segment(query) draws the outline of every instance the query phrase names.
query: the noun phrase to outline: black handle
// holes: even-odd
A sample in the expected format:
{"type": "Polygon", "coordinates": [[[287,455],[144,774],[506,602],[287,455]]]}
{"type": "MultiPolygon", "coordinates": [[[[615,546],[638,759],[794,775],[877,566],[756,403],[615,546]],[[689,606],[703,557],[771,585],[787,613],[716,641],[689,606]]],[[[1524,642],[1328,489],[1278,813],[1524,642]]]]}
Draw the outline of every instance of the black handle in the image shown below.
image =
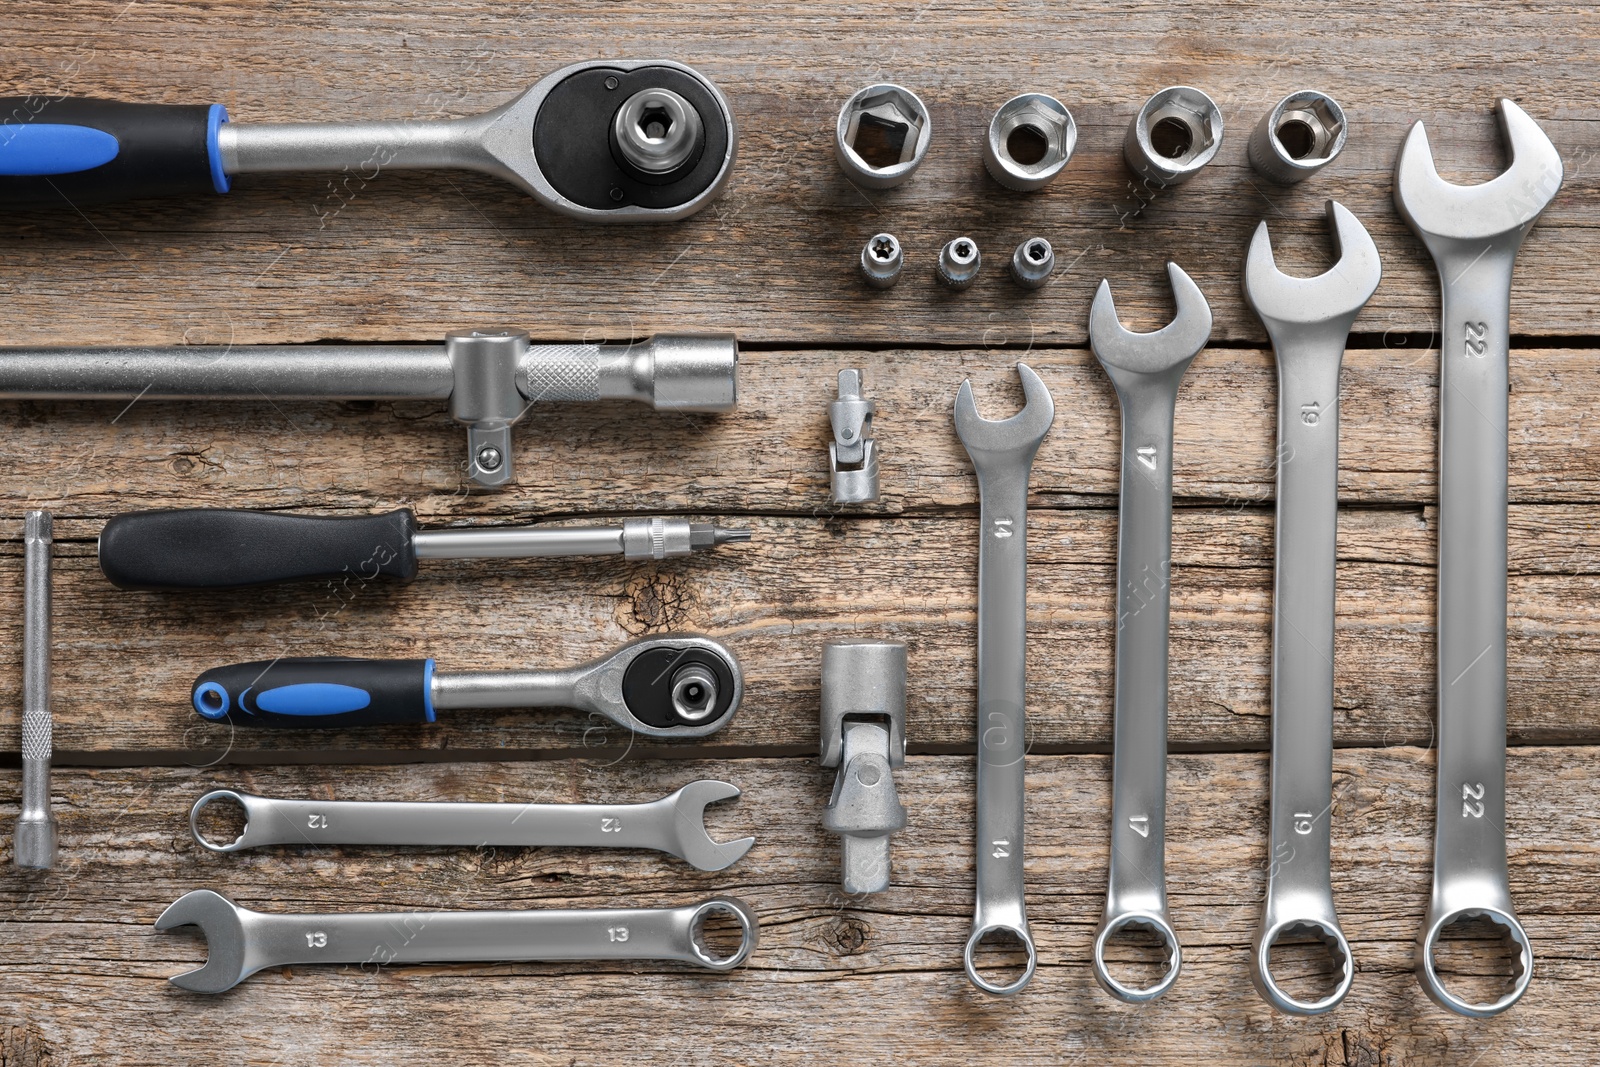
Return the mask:
{"type": "Polygon", "coordinates": [[[434,660],[375,660],[337,657],[313,657],[251,662],[215,668],[198,676],[192,691],[193,707],[203,718],[246,726],[298,729],[434,722],[431,693],[434,660]]]}
{"type": "Polygon", "coordinates": [[[324,517],[224,509],[179,509],[136,512],[114,517],[103,528],[99,541],[99,562],[104,575],[118,588],[139,590],[222,589],[302,579],[325,578],[362,582],[383,576],[409,582],[418,573],[414,542],[416,519],[409,510],[357,517],[324,517]]]}
{"type": "Polygon", "coordinates": [[[33,96],[0,98],[0,209],[133,199],[143,197],[227,192],[229,187],[218,144],[218,131],[228,117],[222,105],[179,105],[139,104],[90,98],[33,96]]]}

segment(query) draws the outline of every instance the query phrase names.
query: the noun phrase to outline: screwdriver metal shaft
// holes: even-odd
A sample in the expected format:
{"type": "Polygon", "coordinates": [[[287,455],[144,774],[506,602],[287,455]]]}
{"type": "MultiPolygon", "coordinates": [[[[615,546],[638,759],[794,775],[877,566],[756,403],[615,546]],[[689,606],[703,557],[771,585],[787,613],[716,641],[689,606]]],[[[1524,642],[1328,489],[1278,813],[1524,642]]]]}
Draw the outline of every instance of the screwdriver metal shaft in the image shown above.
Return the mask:
{"type": "Polygon", "coordinates": [[[750,541],[752,535],[749,529],[727,528],[675,518],[656,517],[627,520],[620,525],[542,528],[530,527],[423,530],[414,535],[413,548],[417,558],[521,558],[600,555],[622,555],[629,560],[660,559],[681,556],[729,543],[750,541]]]}

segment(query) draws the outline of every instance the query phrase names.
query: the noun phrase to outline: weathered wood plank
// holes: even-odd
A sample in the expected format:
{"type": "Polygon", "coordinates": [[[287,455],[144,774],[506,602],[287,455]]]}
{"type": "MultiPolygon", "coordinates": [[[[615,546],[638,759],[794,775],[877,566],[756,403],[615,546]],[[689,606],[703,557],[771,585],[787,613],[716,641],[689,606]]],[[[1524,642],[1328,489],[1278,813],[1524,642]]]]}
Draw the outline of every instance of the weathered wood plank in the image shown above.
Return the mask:
{"type": "Polygon", "coordinates": [[[911,824],[894,842],[894,887],[875,898],[842,898],[837,889],[837,843],[817,826],[831,781],[811,760],[585,763],[57,772],[64,862],[47,876],[1,867],[0,988],[8,1005],[10,1054],[31,1039],[67,1062],[379,1063],[444,1056],[461,1065],[501,1062],[508,1046],[565,1063],[614,1062],[621,1049],[645,1061],[765,1063],[830,1060],[1092,1062],[1190,1063],[1198,1046],[1219,1063],[1500,1063],[1579,1060],[1593,1040],[1588,1017],[1571,1009],[1594,998],[1600,927],[1591,890],[1600,810],[1590,786],[1593,748],[1520,749],[1510,759],[1508,826],[1513,897],[1535,943],[1535,980],[1522,1004],[1491,1022],[1456,1019],[1425,1001],[1410,971],[1411,942],[1426,906],[1431,864],[1432,758],[1419,749],[1338,752],[1333,873],[1336,900],[1359,967],[1351,998],[1330,1016],[1299,1021],[1273,1016],[1251,989],[1246,967],[1265,874],[1265,756],[1213,754],[1174,757],[1169,805],[1169,880],[1175,924],[1186,945],[1185,973],[1165,999],[1140,1009],[1119,1006],[1094,987],[1087,960],[1104,893],[1108,759],[1097,755],[1029,759],[1029,906],[1042,964],[1032,987],[1012,1000],[990,1000],[970,989],[959,967],[971,909],[970,759],[914,756],[897,776],[911,824]],[[360,970],[307,967],[262,973],[224,997],[201,998],[170,989],[163,979],[200,961],[200,944],[148,925],[177,894],[205,885],[262,910],[655,905],[729,892],[745,897],[762,915],[762,943],[750,965],[728,977],[694,975],[674,966],[474,965],[360,970]],[[221,784],[289,797],[586,800],[651,798],[700,775],[724,776],[747,789],[736,804],[712,812],[714,834],[756,833],[758,846],[730,871],[704,875],[664,856],[560,850],[268,850],[225,857],[202,852],[189,839],[183,815],[200,791],[221,784]]]}
{"type": "MultiPolygon", "coordinates": [[[[380,508],[408,504],[428,521],[445,522],[467,515],[519,516],[651,510],[817,514],[830,512],[827,472],[828,408],[839,368],[861,366],[878,409],[875,424],[882,451],[882,499],[872,514],[922,513],[977,504],[970,464],[953,431],[949,410],[962,380],[972,378],[982,409],[998,416],[1020,403],[1013,354],[980,350],[867,352],[747,352],[741,359],[739,408],[723,415],[658,414],[631,404],[563,405],[534,411],[515,429],[517,482],[500,492],[469,489],[462,470],[466,434],[441,405],[348,403],[114,402],[0,402],[8,430],[0,445],[0,462],[10,473],[0,493],[13,509],[69,503],[75,513],[98,517],[147,506],[380,508]]],[[[1180,501],[1269,505],[1274,495],[1276,382],[1272,356],[1265,351],[1218,348],[1204,352],[1187,375],[1177,406],[1174,489],[1180,501]]],[[[1436,500],[1437,362],[1433,356],[1387,349],[1354,349],[1347,354],[1341,397],[1341,495],[1350,504],[1417,504],[1436,500]]],[[[1596,352],[1570,349],[1519,352],[1512,365],[1510,489],[1514,502],[1600,502],[1600,453],[1584,444],[1600,390],[1596,352]]],[[[1031,483],[1035,508],[1106,504],[1117,492],[1120,425],[1116,398],[1098,363],[1084,350],[1048,350],[1025,355],[1051,386],[1059,415],[1037,458],[1031,483]]]]}
{"type": "MultiPolygon", "coordinates": [[[[162,750],[199,761],[273,750],[527,750],[628,744],[624,731],[574,712],[454,712],[435,726],[323,732],[238,731],[201,722],[188,706],[189,686],[201,669],[282,655],[436,656],[442,670],[557,665],[581,661],[641,633],[701,630],[727,640],[746,670],[747,702],[730,727],[706,743],[719,749],[815,747],[820,647],[828,640],[851,636],[899,637],[911,645],[910,741],[919,748],[972,745],[976,583],[973,521],[959,517],[867,520],[756,519],[754,542],[708,555],[643,566],[619,561],[429,562],[417,583],[314,583],[251,591],[185,595],[122,593],[101,578],[89,544],[61,544],[56,583],[56,745],[67,751],[162,750]]],[[[1268,737],[1273,520],[1264,509],[1187,509],[1177,512],[1172,573],[1171,735],[1174,746],[1265,748],[1268,737]]],[[[1341,526],[1336,680],[1337,738],[1349,745],[1427,744],[1434,734],[1434,547],[1425,516],[1411,511],[1347,509],[1341,526]]],[[[1594,741],[1600,713],[1600,583],[1591,545],[1593,509],[1513,508],[1509,725],[1517,742],[1594,741]]],[[[1102,508],[1034,512],[1030,549],[1030,706],[1033,744],[1046,750],[1111,743],[1116,512],[1102,508]]],[[[0,745],[15,753],[19,678],[0,675],[0,745]]],[[[20,602],[20,565],[0,567],[0,602],[20,602]]],[[[20,641],[20,616],[0,618],[0,642],[20,641]]],[[[91,536],[98,524],[72,520],[61,527],[91,536]]]]}
{"type": "Polygon", "coordinates": [[[1513,95],[1545,126],[1566,157],[1569,180],[1522,252],[1511,328],[1522,337],[1592,333],[1600,319],[1578,263],[1595,257],[1595,166],[1600,130],[1581,103],[1600,74],[1585,11],[1547,2],[1496,8],[1487,33],[1482,4],[1462,1],[1404,8],[1368,1],[1310,13],[1286,0],[1235,3],[1218,19],[1214,4],[1182,0],[1154,9],[1068,15],[1036,4],[915,3],[748,6],[715,0],[634,9],[408,0],[378,7],[220,0],[201,9],[174,1],[77,4],[24,0],[9,6],[4,91],[114,95],[155,101],[226,103],[237,122],[462,114],[496,105],[562,63],[604,55],[666,55],[696,64],[725,90],[742,126],[741,156],[728,196],[700,217],[670,229],[596,231],[555,217],[506,185],[467,174],[244,176],[227,200],[58,210],[1,220],[7,337],[14,342],[172,342],[184,337],[243,342],[434,337],[451,328],[514,322],[550,338],[688,328],[735,328],[757,340],[903,344],[908,337],[969,346],[997,333],[1081,343],[1093,284],[1110,274],[1130,319],[1148,324],[1168,313],[1161,262],[1172,256],[1193,273],[1216,308],[1218,338],[1262,338],[1237,289],[1249,231],[1266,216],[1304,266],[1325,257],[1321,200],[1337,197],[1368,223],[1386,257],[1387,277],[1358,329],[1428,333],[1437,320],[1437,283],[1424,253],[1390,205],[1392,159],[1411,120],[1426,119],[1445,174],[1478,181],[1499,168],[1499,142],[1488,112],[1497,94],[1513,95]],[[935,145],[915,180],[889,193],[864,193],[843,179],[831,157],[832,118],[853,88],[887,78],[919,90],[934,111],[935,145]],[[1216,161],[1183,188],[1153,192],[1134,186],[1119,157],[1124,127],[1149,93],[1176,82],[1202,86],[1223,106],[1228,130],[1216,161]],[[1026,89],[1059,94],[1078,120],[1079,151],[1061,179],[1037,197],[1004,192],[982,173],[979,144],[995,106],[1026,89]],[[1247,132],[1282,94],[1310,83],[1342,100],[1353,124],[1349,148],[1328,171],[1290,191],[1268,187],[1245,164],[1247,132]],[[853,272],[864,239],[885,227],[899,234],[910,253],[909,277],[889,295],[864,292],[853,272]],[[937,246],[963,230],[978,239],[990,264],[976,290],[952,299],[930,281],[937,246]],[[1061,250],[1059,279],[1040,294],[1021,294],[999,268],[1017,241],[1040,232],[1061,250]]]}

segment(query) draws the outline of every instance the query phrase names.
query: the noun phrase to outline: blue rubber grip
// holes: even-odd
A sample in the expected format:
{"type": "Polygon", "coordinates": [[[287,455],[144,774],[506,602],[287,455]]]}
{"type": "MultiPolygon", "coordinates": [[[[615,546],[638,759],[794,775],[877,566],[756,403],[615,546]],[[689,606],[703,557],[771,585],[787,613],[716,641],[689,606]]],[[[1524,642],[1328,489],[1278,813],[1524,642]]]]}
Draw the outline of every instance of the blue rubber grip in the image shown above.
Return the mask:
{"type": "Polygon", "coordinates": [[[229,191],[229,182],[220,151],[220,131],[228,116],[222,105],[137,104],[89,98],[31,96],[0,98],[0,210],[45,205],[64,207],[81,203],[229,191]]]}
{"type": "Polygon", "coordinates": [[[192,691],[192,705],[203,718],[246,726],[278,728],[332,728],[407,723],[427,723],[435,721],[431,692],[434,664],[432,660],[377,660],[327,657],[319,658],[289,658],[230,665],[209,670],[198,677],[192,691]]]}

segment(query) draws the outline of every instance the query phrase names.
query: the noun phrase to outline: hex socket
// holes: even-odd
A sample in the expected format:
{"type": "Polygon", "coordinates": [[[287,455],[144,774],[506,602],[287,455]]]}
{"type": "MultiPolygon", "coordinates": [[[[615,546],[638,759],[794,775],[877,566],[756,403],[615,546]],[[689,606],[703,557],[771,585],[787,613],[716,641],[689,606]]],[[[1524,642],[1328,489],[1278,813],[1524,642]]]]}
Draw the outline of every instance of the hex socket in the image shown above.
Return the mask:
{"type": "Polygon", "coordinates": [[[1035,191],[1047,185],[1069,162],[1075,148],[1077,132],[1071,113],[1058,100],[1044,94],[1028,93],[1013,98],[1001,106],[992,118],[984,145],[984,163],[989,173],[999,184],[1016,191],[1035,191]]]}
{"type": "Polygon", "coordinates": [[[1131,170],[1147,181],[1162,186],[1179,184],[1189,179],[1214,157],[1222,141],[1224,123],[1221,111],[1207,94],[1190,86],[1174,86],[1159,91],[1146,102],[1129,125],[1124,142],[1124,157],[1131,170]]]}
{"type": "Polygon", "coordinates": [[[1346,143],[1348,128],[1342,107],[1328,95],[1314,90],[1299,90],[1285,97],[1256,126],[1248,142],[1247,155],[1252,166],[1259,174],[1278,184],[1287,185],[1301,181],[1320,170],[1338,156],[1346,143]]]}
{"type": "Polygon", "coordinates": [[[835,154],[842,169],[856,184],[875,189],[891,189],[909,179],[925,157],[931,138],[931,122],[926,108],[916,94],[891,82],[866,86],[851,96],[840,111],[836,125],[835,154]]]}
{"type": "Polygon", "coordinates": [[[1014,280],[1025,289],[1037,289],[1043,286],[1053,272],[1055,262],[1052,245],[1043,237],[1031,237],[1020,243],[1016,248],[1011,259],[1010,269],[1014,280]]]}

